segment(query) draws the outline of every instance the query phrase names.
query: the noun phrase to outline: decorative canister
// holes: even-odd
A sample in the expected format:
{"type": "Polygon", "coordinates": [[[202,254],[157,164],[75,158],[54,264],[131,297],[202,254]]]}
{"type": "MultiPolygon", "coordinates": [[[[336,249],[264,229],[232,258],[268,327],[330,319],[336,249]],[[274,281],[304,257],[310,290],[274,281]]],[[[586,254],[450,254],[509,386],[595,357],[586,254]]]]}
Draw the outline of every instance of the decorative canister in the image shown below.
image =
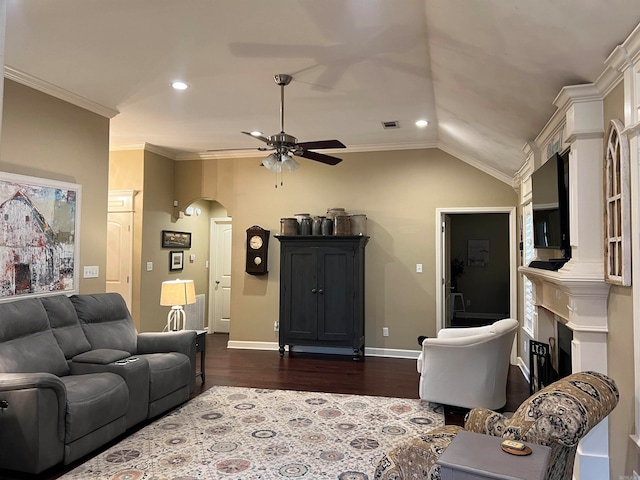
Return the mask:
{"type": "Polygon", "coordinates": [[[333,234],[333,221],[330,217],[326,217],[322,219],[321,230],[321,235],[325,236],[329,236],[333,234]]]}
{"type": "Polygon", "coordinates": [[[321,235],[322,233],[322,220],[327,217],[321,216],[315,216],[314,218],[313,216],[312,227],[312,235],[321,235]]]}
{"type": "Polygon", "coordinates": [[[336,215],[334,218],[334,235],[351,235],[350,217],[349,215],[336,215]]]}
{"type": "Polygon", "coordinates": [[[331,208],[327,209],[327,214],[325,215],[329,218],[333,219],[338,215],[345,215],[346,213],[344,208],[340,208],[336,207],[337,208],[331,208]]]}
{"type": "Polygon", "coordinates": [[[308,213],[298,213],[294,214],[294,216],[297,220],[300,225],[302,219],[305,218],[310,218],[310,214],[308,213]]]}
{"type": "Polygon", "coordinates": [[[352,214],[350,217],[351,235],[366,235],[366,223],[367,219],[366,215],[362,214],[352,214]]]}
{"type": "Polygon", "coordinates": [[[298,222],[296,218],[281,218],[280,223],[281,223],[281,227],[280,231],[281,235],[298,235],[298,222]]]}
{"type": "Polygon", "coordinates": [[[311,223],[311,218],[309,217],[304,217],[299,220],[300,230],[300,235],[311,235],[312,224],[311,223]]]}

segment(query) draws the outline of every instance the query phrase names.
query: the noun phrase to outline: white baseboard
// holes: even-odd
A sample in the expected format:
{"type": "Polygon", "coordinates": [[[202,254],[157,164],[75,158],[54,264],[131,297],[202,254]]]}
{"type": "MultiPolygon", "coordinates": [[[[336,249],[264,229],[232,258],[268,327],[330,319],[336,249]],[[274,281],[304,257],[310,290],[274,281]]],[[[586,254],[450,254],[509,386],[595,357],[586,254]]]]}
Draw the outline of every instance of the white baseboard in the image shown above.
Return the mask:
{"type": "Polygon", "coordinates": [[[519,367],[523,374],[526,380],[530,383],[530,372],[527,366],[521,357],[517,357],[517,366],[519,367]]]}
{"type": "MultiPolygon", "coordinates": [[[[365,347],[365,356],[370,356],[396,358],[417,359],[420,353],[420,350],[389,349],[381,348],[371,348],[365,347]]],[[[236,341],[228,341],[226,348],[277,351],[280,345],[276,342],[236,341]]],[[[294,346],[293,352],[318,353],[340,354],[347,355],[352,355],[354,351],[350,348],[337,348],[306,346],[294,346]]]]}

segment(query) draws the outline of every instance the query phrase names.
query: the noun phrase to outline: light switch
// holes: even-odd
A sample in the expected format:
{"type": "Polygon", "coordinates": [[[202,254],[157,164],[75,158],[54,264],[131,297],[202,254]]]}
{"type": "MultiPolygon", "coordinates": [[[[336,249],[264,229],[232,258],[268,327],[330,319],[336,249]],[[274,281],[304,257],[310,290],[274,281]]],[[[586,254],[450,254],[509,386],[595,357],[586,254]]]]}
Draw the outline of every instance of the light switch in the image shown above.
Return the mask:
{"type": "Polygon", "coordinates": [[[84,266],[83,275],[84,278],[98,278],[99,276],[99,267],[97,266],[84,266]]]}
{"type": "Polygon", "coordinates": [[[152,271],[153,269],[153,262],[147,262],[146,266],[146,270],[148,271],[152,271]]]}

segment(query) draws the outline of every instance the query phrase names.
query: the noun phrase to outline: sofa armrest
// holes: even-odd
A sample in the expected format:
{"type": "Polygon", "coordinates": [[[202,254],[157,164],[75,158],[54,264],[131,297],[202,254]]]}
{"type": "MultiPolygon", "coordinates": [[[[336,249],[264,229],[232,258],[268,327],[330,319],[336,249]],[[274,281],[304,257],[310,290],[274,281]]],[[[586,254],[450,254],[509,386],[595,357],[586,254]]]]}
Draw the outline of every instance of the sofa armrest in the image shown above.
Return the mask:
{"type": "MultiPolygon", "coordinates": [[[[3,394],[8,394],[22,390],[35,389],[52,389],[57,399],[58,436],[59,440],[63,441],[65,436],[65,422],[67,398],[65,384],[56,376],[49,373],[0,373],[0,400],[3,400],[3,394]]],[[[12,408],[10,403],[8,408],[12,408]]]]}
{"type": "Polygon", "coordinates": [[[482,408],[474,408],[468,412],[465,421],[465,430],[477,433],[500,437],[502,436],[508,425],[509,419],[503,415],[490,409],[482,408]]]}
{"type": "Polygon", "coordinates": [[[153,332],[139,333],[137,339],[138,354],[178,352],[185,354],[191,359],[195,361],[195,346],[197,334],[195,330],[183,330],[181,331],[159,332],[153,332]]]}

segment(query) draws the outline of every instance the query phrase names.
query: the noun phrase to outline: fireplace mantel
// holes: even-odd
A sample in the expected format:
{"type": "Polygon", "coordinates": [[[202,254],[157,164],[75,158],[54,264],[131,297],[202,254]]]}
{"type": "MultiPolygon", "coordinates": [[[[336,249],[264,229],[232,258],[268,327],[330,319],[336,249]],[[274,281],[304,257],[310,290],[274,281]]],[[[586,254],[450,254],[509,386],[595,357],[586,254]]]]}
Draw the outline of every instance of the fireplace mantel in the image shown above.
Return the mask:
{"type": "Polygon", "coordinates": [[[610,285],[603,280],[603,275],[595,273],[590,274],[558,271],[551,271],[528,267],[520,267],[520,271],[532,281],[535,286],[534,303],[538,306],[543,307],[558,316],[574,331],[608,333],[607,303],[610,285]]]}

